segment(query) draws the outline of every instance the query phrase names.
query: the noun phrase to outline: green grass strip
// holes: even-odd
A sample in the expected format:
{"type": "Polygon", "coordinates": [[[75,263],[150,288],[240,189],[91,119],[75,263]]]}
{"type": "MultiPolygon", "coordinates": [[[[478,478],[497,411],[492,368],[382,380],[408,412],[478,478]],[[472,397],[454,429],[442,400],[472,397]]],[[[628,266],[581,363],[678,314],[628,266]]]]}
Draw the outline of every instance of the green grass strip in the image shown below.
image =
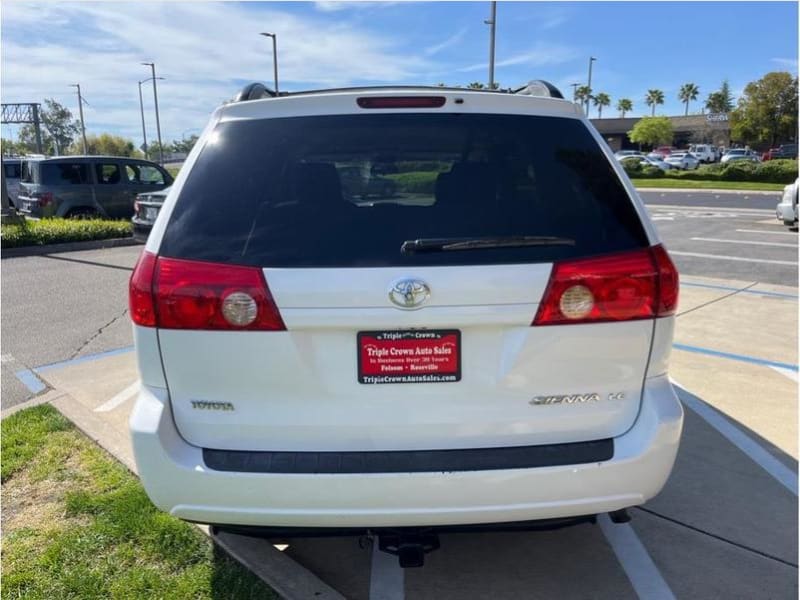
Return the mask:
{"type": "Polygon", "coordinates": [[[131,599],[151,598],[168,599],[272,599],[278,597],[269,587],[211,543],[197,528],[160,511],[150,502],[137,478],[63,418],[54,408],[45,404],[19,412],[2,421],[2,502],[3,508],[2,599],[50,600],[56,598],[104,599],[108,598],[131,599]]]}

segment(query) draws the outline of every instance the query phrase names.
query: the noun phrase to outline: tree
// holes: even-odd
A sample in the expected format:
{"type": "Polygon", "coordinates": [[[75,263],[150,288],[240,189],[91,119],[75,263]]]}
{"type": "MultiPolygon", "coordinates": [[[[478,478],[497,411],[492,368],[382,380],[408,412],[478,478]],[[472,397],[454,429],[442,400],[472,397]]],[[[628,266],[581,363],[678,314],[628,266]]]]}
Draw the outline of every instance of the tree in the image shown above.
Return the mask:
{"type": "Polygon", "coordinates": [[[27,154],[32,151],[22,142],[16,142],[10,139],[3,138],[0,142],[2,149],[2,154],[6,156],[13,155],[27,154]]]}
{"type": "Polygon", "coordinates": [[[787,72],[770,72],[760,79],[747,85],[736,109],[731,112],[731,123],[732,137],[739,141],[750,143],[769,143],[770,147],[774,147],[778,141],[795,140],[798,126],[798,79],[787,72]]]}
{"type": "MultiPolygon", "coordinates": [[[[133,141],[125,138],[107,133],[104,133],[99,135],[87,134],[87,152],[91,155],[104,155],[130,157],[141,157],[142,155],[136,148],[133,141]]],[[[79,139],[72,143],[69,149],[69,154],[83,154],[83,147],[82,140],[79,139]]]]}
{"type": "Polygon", "coordinates": [[[672,124],[668,117],[658,117],[652,116],[640,119],[634,126],[632,130],[628,132],[628,136],[632,142],[653,146],[671,144],[673,139],[674,134],[672,124]]]}
{"type": "Polygon", "coordinates": [[[727,80],[724,80],[719,90],[709,94],[705,102],[705,107],[712,113],[729,113],[734,107],[732,94],[727,80]]]}
{"type": "Polygon", "coordinates": [[[172,148],[174,152],[179,153],[189,153],[199,138],[198,136],[193,134],[189,138],[178,140],[174,140],[172,144],[172,148]]]}
{"type": "Polygon", "coordinates": [[[699,93],[699,89],[697,85],[693,83],[686,83],[681,86],[678,94],[678,98],[685,103],[685,116],[688,116],[689,102],[697,99],[699,93]]]}
{"type": "Polygon", "coordinates": [[[598,109],[598,118],[602,118],[602,111],[603,107],[607,107],[611,104],[611,100],[608,94],[600,92],[593,99],[594,104],[598,109]]]}
{"type": "Polygon", "coordinates": [[[590,87],[584,85],[576,88],[575,93],[575,98],[580,102],[581,106],[585,109],[588,105],[588,103],[592,97],[592,91],[590,87]]]}
{"type": "Polygon", "coordinates": [[[633,102],[629,99],[623,98],[618,101],[616,108],[621,113],[621,117],[624,118],[626,113],[633,110],[633,102]]]}
{"type": "Polygon", "coordinates": [[[647,105],[652,107],[652,116],[656,115],[655,114],[655,110],[656,106],[664,104],[664,91],[657,89],[649,89],[645,98],[645,102],[647,105]]]}
{"type": "MultiPolygon", "coordinates": [[[[52,99],[44,99],[44,105],[40,111],[43,151],[47,154],[64,154],[80,131],[79,123],[73,117],[72,113],[65,107],[52,99]]],[[[32,124],[25,124],[19,129],[19,141],[34,152],[36,147],[34,128],[32,124]]]]}
{"type": "Polygon", "coordinates": [[[467,88],[472,89],[484,89],[485,87],[483,83],[479,82],[472,82],[467,85],[467,88]]]}

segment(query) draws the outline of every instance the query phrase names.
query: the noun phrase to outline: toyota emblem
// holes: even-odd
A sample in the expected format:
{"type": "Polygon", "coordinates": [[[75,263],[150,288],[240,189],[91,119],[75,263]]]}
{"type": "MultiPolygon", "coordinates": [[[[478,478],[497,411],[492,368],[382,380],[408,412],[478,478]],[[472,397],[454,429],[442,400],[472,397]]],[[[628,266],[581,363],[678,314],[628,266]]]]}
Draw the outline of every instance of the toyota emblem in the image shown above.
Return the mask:
{"type": "Polygon", "coordinates": [[[403,279],[395,282],[390,286],[388,295],[391,302],[398,307],[405,309],[414,309],[419,308],[430,297],[430,289],[425,282],[417,279],[403,279]]]}

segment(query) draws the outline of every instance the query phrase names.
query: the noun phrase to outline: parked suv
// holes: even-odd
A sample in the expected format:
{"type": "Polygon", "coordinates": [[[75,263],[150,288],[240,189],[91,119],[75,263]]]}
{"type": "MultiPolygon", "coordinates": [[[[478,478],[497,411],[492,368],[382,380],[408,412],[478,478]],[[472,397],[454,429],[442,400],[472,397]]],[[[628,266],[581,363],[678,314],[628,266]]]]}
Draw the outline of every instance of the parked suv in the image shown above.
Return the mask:
{"type": "Polygon", "coordinates": [[[370,529],[501,523],[594,515],[641,504],[659,493],[673,467],[684,416],[667,374],[678,293],[678,275],[628,177],[580,108],[561,98],[486,91],[421,87],[328,90],[233,102],[218,108],[177,178],[130,279],[130,305],[142,387],[130,419],[134,453],[143,484],[157,506],[180,518],[223,527],[285,533],[295,528],[370,529]],[[369,201],[343,192],[343,173],[355,166],[390,175],[396,185],[391,198],[369,201]]]}
{"type": "Polygon", "coordinates": [[[136,195],[143,192],[159,190],[172,184],[172,177],[165,169],[152,162],[129,158],[106,156],[71,156],[65,157],[26,161],[23,165],[22,177],[17,205],[20,213],[35,217],[82,217],[131,218],[136,195]]]}
{"type": "Polygon", "coordinates": [[[17,202],[17,197],[19,193],[19,186],[21,174],[21,169],[22,159],[18,157],[2,157],[2,166],[4,173],[10,205],[15,207],[17,202]]]}

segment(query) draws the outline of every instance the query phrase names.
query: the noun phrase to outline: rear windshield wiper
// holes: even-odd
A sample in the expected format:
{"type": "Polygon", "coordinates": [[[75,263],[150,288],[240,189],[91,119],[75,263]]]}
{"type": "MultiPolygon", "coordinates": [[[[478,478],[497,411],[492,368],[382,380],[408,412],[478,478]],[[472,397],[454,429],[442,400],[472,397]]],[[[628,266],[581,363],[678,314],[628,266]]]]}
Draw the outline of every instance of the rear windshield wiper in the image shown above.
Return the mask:
{"type": "Polygon", "coordinates": [[[472,250],[475,249],[511,248],[540,246],[575,246],[575,240],[569,238],[549,236],[505,236],[501,237],[469,238],[427,238],[404,241],[401,247],[401,253],[472,250]]]}

